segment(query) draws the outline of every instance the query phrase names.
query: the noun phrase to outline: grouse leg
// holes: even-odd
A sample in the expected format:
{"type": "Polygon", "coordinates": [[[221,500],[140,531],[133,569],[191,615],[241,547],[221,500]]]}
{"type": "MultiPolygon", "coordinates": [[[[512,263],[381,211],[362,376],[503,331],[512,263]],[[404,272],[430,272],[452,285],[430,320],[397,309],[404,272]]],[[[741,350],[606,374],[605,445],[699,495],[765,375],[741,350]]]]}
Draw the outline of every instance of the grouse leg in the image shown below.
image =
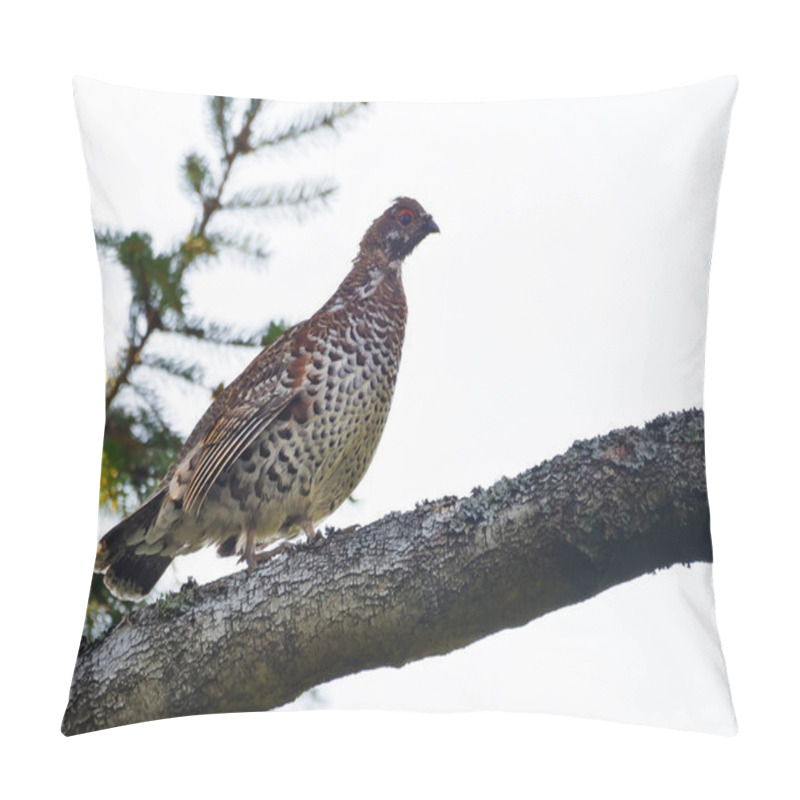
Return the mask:
{"type": "Polygon", "coordinates": [[[244,560],[247,564],[247,568],[248,576],[251,575],[255,567],[258,563],[255,546],[255,534],[251,527],[247,527],[245,531],[246,538],[244,552],[240,560],[244,560]]]}
{"type": "Polygon", "coordinates": [[[252,573],[256,566],[267,562],[285,550],[291,547],[291,543],[286,540],[282,540],[274,547],[266,551],[257,552],[257,545],[254,534],[246,530],[246,537],[245,548],[243,553],[239,560],[247,563],[247,571],[249,576],[252,573]]]}
{"type": "Polygon", "coordinates": [[[320,539],[324,538],[324,534],[320,531],[315,529],[312,520],[306,520],[301,523],[301,527],[307,538],[305,545],[310,546],[320,539]]]}

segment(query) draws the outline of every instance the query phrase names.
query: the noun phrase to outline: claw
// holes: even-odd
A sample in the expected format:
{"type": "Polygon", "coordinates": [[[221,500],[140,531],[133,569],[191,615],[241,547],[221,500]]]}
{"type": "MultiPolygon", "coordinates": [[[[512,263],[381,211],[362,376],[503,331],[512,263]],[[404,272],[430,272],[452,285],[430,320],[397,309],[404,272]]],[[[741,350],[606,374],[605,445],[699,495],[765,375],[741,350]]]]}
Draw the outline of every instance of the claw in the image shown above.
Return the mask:
{"type": "Polygon", "coordinates": [[[256,563],[261,564],[265,563],[286,550],[292,548],[291,543],[287,540],[283,539],[276,546],[269,550],[260,552],[255,557],[256,563]]]}
{"type": "Polygon", "coordinates": [[[307,536],[306,545],[310,545],[317,541],[318,539],[323,538],[322,532],[315,530],[313,523],[309,520],[301,522],[301,528],[307,536]]]}

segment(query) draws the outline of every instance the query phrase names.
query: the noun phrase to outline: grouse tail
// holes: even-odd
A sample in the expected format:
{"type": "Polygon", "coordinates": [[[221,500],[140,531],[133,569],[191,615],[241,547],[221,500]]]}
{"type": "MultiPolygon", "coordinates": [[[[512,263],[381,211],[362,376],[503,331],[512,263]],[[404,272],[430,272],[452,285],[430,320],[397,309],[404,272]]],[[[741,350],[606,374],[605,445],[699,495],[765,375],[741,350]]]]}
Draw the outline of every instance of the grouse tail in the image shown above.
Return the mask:
{"type": "Polygon", "coordinates": [[[165,489],[147,500],[143,505],[105,534],[98,544],[94,571],[104,574],[104,583],[111,593],[119,599],[138,601],[147,595],[172,561],[172,556],[143,552],[147,535],[157,519],[166,491],[165,489]]]}

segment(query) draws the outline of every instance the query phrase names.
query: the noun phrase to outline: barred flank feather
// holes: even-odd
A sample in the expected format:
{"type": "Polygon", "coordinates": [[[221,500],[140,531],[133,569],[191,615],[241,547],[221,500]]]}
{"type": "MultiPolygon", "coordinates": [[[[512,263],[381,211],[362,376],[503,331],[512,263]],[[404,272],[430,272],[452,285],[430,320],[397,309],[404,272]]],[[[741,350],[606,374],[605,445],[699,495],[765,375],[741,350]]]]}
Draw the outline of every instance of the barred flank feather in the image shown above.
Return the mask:
{"type": "Polygon", "coordinates": [[[148,594],[171,562],[173,557],[154,555],[137,555],[136,546],[141,543],[156,520],[166,493],[165,489],[151,497],[146,503],[108,532],[99,543],[97,550],[94,571],[104,574],[104,583],[113,594],[121,599],[130,600],[140,600],[148,594]]]}

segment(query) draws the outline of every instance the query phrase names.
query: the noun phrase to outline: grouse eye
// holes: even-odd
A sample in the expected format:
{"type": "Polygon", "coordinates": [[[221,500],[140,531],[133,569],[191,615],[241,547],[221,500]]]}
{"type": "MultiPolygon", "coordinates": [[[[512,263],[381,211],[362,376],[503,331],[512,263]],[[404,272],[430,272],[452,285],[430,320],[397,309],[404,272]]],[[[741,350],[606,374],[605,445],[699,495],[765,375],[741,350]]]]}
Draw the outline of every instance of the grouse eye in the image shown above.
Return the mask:
{"type": "Polygon", "coordinates": [[[398,219],[401,224],[405,226],[409,225],[413,221],[415,217],[414,213],[408,209],[401,209],[398,214],[398,219]]]}

